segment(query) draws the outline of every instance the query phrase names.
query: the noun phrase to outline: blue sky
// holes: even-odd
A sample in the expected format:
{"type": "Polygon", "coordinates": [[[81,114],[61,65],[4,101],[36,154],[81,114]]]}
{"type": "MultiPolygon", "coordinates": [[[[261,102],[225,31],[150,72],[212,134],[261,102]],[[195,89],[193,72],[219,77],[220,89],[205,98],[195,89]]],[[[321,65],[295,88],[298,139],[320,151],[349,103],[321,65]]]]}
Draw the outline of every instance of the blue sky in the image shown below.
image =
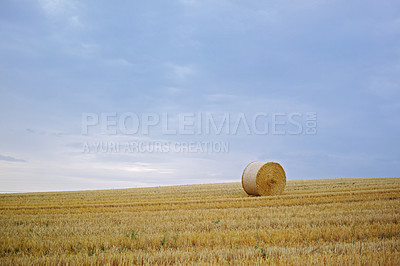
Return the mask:
{"type": "Polygon", "coordinates": [[[96,189],[239,181],[244,167],[253,160],[281,162],[289,179],[398,176],[400,167],[400,4],[396,1],[209,1],[205,0],[127,1],[118,4],[106,1],[44,0],[33,1],[1,0],[0,5],[0,170],[0,192],[96,189]],[[270,119],[276,113],[299,113],[304,117],[307,112],[317,113],[317,134],[252,135],[242,131],[237,134],[206,134],[166,136],[157,130],[148,135],[103,135],[96,129],[89,135],[82,135],[82,113],[111,113],[123,114],[170,113],[174,122],[181,113],[211,113],[218,117],[224,113],[241,114],[251,117],[258,113],[266,113],[270,119]],[[82,148],[84,142],[134,141],[164,140],[178,142],[219,141],[229,142],[229,152],[167,153],[83,153],[82,148]]]}

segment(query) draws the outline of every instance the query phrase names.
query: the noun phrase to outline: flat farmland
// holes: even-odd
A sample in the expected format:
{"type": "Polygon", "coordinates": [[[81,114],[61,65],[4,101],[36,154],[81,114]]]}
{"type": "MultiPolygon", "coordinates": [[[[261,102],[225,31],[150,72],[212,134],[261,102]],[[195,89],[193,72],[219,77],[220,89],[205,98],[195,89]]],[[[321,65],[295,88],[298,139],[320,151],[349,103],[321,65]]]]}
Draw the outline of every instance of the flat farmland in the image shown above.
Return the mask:
{"type": "Polygon", "coordinates": [[[79,265],[185,264],[200,265],[208,264],[237,265],[293,264],[316,265],[326,264],[365,265],[400,265],[400,178],[358,178],[354,179],[329,179],[288,181],[284,193],[278,196],[251,197],[244,192],[240,183],[232,183],[110,190],[9,194],[0,194],[0,265],[23,265],[42,264],[79,265]]]}

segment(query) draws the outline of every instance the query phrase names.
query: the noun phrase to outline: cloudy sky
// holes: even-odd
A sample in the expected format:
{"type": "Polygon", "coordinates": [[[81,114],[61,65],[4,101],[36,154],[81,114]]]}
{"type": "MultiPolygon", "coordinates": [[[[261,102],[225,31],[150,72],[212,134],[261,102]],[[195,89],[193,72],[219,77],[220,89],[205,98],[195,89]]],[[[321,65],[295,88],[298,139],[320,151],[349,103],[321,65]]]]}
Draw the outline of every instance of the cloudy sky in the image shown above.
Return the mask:
{"type": "Polygon", "coordinates": [[[134,1],[18,0],[1,0],[0,8],[0,192],[14,192],[116,188],[239,181],[244,167],[253,160],[281,162],[289,179],[400,176],[400,4],[396,1],[302,1],[228,1],[190,0],[134,1]],[[85,151],[85,144],[91,149],[97,143],[154,143],[154,141],[179,144],[207,142],[228,143],[229,151],[125,151],[85,151]],[[244,122],[235,135],[224,131],[207,133],[200,127],[190,134],[181,134],[179,121],[183,114],[189,114],[189,120],[211,114],[217,123],[228,113],[230,125],[243,115],[250,122],[259,113],[258,128],[266,124],[270,130],[262,135],[252,127],[248,131],[244,122]],[[138,117],[137,123],[143,126],[143,117],[160,118],[147,135],[142,129],[128,135],[117,122],[116,133],[104,133],[102,118],[106,114],[117,114],[110,119],[118,122],[121,116],[138,117]],[[316,114],[317,131],[311,135],[306,133],[309,113],[316,114]],[[176,134],[164,134],[162,123],[166,112],[170,118],[168,127],[178,129],[176,134]],[[85,135],[87,114],[100,119],[85,135]],[[281,119],[279,132],[273,130],[275,118],[281,119]]]}

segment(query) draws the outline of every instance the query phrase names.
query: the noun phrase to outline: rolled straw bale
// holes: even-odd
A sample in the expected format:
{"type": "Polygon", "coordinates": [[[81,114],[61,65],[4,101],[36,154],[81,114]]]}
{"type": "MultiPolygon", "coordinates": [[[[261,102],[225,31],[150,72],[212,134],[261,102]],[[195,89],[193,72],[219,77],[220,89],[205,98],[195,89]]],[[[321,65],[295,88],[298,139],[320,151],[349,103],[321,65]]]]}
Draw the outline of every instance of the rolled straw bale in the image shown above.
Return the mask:
{"type": "Polygon", "coordinates": [[[276,195],[281,194],[284,190],[286,183],[286,177],[285,172],[283,168],[279,163],[271,162],[266,163],[258,161],[253,161],[245,168],[242,177],[242,184],[243,188],[248,195],[264,196],[271,195],[276,195]]]}

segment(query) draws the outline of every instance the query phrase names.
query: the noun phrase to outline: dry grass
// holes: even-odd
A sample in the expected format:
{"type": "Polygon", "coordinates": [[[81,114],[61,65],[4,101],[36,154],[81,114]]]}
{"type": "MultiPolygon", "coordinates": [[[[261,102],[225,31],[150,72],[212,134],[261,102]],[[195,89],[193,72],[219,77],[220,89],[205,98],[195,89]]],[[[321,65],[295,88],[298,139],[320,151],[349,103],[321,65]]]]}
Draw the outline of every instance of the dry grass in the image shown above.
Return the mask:
{"type": "Polygon", "coordinates": [[[374,179],[347,179],[288,181],[283,195],[264,197],[248,197],[239,183],[98,191],[18,194],[0,194],[0,264],[127,264],[278,264],[295,264],[400,265],[400,178],[378,178],[374,179]]]}

